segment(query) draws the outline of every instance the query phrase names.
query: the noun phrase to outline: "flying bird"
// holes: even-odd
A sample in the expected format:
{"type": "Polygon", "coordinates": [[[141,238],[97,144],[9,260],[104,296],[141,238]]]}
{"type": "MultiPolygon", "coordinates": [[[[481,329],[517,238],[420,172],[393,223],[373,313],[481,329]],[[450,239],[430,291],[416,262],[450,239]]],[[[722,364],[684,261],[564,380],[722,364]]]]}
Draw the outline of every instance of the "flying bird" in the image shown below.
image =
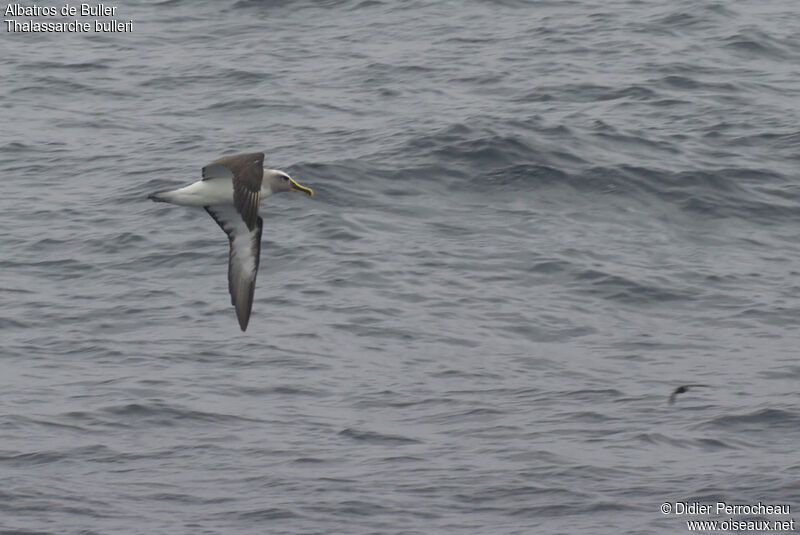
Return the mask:
{"type": "Polygon", "coordinates": [[[675,402],[677,395],[687,392],[691,388],[696,388],[707,387],[710,385],[700,384],[690,384],[688,385],[683,385],[678,387],[673,391],[669,397],[668,402],[671,406],[675,402]]]}
{"type": "Polygon", "coordinates": [[[259,261],[263,220],[258,214],[261,199],[273,194],[288,191],[294,191],[313,196],[313,190],[299,184],[283,171],[263,168],[264,153],[258,152],[225,156],[210,163],[202,169],[202,179],[180,189],[153,193],[148,196],[151,200],[186,206],[203,207],[228,236],[230,246],[228,272],[229,291],[241,330],[245,331],[249,322],[259,261]]]}

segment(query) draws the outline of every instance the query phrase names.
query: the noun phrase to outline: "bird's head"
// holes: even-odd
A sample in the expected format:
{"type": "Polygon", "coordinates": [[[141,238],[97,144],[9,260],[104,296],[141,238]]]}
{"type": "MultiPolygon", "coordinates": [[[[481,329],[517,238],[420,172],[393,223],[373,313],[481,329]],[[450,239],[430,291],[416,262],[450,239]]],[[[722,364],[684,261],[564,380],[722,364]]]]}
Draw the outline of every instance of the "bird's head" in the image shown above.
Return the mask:
{"type": "Polygon", "coordinates": [[[272,194],[287,191],[294,191],[304,193],[310,196],[313,196],[313,189],[301,185],[284,172],[277,170],[269,170],[265,169],[263,180],[269,187],[272,194]]]}

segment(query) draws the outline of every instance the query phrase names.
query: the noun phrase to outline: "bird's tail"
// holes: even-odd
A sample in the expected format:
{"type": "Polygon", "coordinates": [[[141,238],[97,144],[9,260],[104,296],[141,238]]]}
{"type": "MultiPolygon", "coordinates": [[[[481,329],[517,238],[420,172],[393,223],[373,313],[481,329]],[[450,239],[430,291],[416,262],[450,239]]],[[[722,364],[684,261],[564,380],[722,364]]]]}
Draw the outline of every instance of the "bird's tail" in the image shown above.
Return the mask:
{"type": "Polygon", "coordinates": [[[171,191],[166,190],[152,193],[148,195],[148,199],[152,200],[156,202],[171,202],[170,195],[171,191]]]}

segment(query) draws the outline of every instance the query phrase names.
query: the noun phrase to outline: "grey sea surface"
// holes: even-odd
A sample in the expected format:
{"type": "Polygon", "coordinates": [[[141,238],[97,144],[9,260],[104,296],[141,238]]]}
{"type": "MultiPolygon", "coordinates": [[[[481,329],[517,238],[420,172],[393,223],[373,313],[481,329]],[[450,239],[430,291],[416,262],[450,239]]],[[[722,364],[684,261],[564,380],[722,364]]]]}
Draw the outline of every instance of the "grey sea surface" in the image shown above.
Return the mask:
{"type": "Polygon", "coordinates": [[[795,1],[380,1],[131,1],[117,4],[116,20],[134,22],[130,33],[0,33],[2,114],[0,134],[0,534],[380,534],[685,533],[688,519],[800,520],[800,333],[800,19],[795,1]],[[267,165],[287,171],[317,194],[265,198],[261,265],[249,329],[240,332],[226,287],[228,240],[204,210],[151,203],[146,194],[198,180],[202,166],[222,155],[264,150],[267,165]],[[713,503],[790,505],[791,515],[676,514],[676,502],[713,503]],[[696,387],[667,403],[675,387],[697,383],[696,387]]]}

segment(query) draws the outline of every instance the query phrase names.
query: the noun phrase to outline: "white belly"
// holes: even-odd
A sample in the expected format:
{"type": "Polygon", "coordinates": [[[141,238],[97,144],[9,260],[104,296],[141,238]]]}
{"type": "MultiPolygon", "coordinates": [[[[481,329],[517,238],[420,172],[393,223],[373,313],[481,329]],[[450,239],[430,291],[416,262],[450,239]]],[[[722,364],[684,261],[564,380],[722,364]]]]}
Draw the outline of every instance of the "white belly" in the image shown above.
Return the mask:
{"type": "Polygon", "coordinates": [[[233,191],[232,180],[228,178],[221,178],[195,182],[183,188],[162,194],[165,199],[172,203],[181,205],[192,206],[202,206],[220,204],[233,204],[233,191]]]}
{"type": "MultiPolygon", "coordinates": [[[[195,182],[181,189],[156,193],[151,196],[154,200],[187,206],[201,206],[233,204],[233,184],[231,178],[217,178],[195,182]]],[[[271,187],[262,183],[261,194],[262,199],[272,194],[271,187]]]]}

